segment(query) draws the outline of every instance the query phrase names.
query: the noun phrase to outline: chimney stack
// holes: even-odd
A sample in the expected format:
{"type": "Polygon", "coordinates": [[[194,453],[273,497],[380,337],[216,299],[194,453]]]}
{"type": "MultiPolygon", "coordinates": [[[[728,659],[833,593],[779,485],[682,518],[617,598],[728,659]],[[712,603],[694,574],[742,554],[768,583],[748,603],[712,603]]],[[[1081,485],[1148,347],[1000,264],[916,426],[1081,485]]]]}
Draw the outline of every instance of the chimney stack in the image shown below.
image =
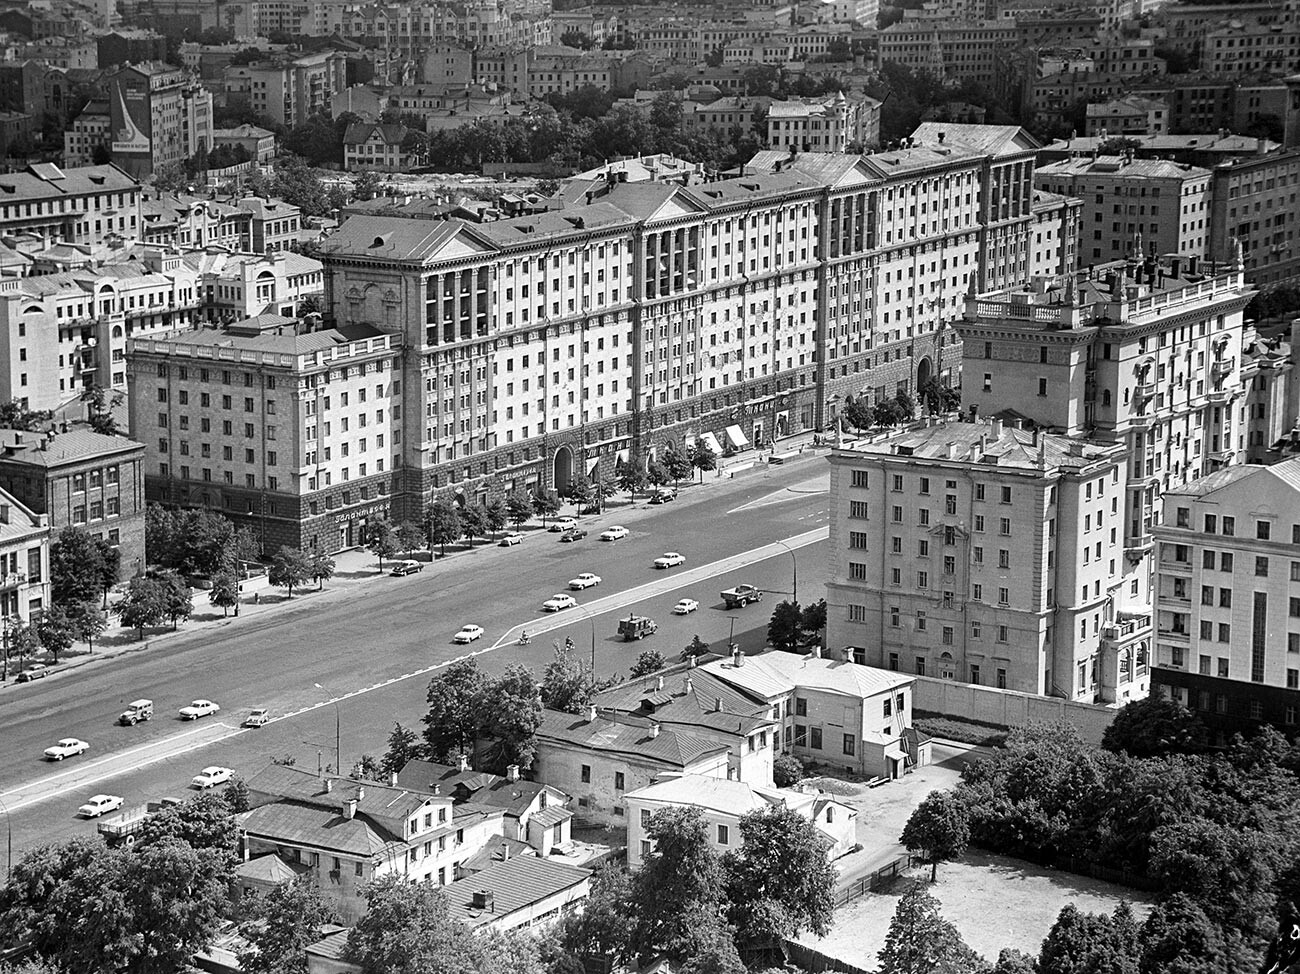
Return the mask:
{"type": "Polygon", "coordinates": [[[397,787],[397,782],[398,776],[396,771],[391,771],[389,775],[389,783],[390,787],[397,787]]]}
{"type": "Polygon", "coordinates": [[[587,718],[587,723],[594,723],[597,718],[597,708],[594,704],[588,707],[587,718]]]}
{"type": "Polygon", "coordinates": [[[358,803],[357,799],[349,799],[344,803],[343,812],[345,819],[350,821],[354,819],[358,803]]]}
{"type": "Polygon", "coordinates": [[[689,695],[693,692],[693,682],[690,676],[686,676],[684,683],[684,689],[686,694],[689,695]]]}
{"type": "Polygon", "coordinates": [[[722,700],[720,696],[715,698],[714,705],[714,712],[721,712],[722,708],[722,700]]]}
{"type": "Polygon", "coordinates": [[[326,793],[331,793],[332,791],[333,780],[328,778],[324,779],[324,785],[326,793]]]}
{"type": "Polygon", "coordinates": [[[509,782],[517,782],[520,777],[520,769],[518,765],[513,764],[506,767],[506,777],[509,782]]]}
{"type": "Polygon", "coordinates": [[[653,739],[658,737],[660,732],[660,725],[657,723],[652,723],[648,729],[649,736],[653,739]]]}
{"type": "Polygon", "coordinates": [[[732,644],[732,660],[733,666],[738,667],[743,666],[743,653],[738,645],[732,644]]]}
{"type": "Polygon", "coordinates": [[[458,771],[463,773],[469,771],[470,767],[467,755],[463,753],[458,755],[458,771]]]}
{"type": "Polygon", "coordinates": [[[664,680],[662,675],[657,677],[656,684],[656,689],[662,691],[664,688],[664,680]]]}
{"type": "Polygon", "coordinates": [[[359,801],[363,800],[365,796],[365,790],[364,785],[358,784],[356,791],[356,800],[359,801]]]}

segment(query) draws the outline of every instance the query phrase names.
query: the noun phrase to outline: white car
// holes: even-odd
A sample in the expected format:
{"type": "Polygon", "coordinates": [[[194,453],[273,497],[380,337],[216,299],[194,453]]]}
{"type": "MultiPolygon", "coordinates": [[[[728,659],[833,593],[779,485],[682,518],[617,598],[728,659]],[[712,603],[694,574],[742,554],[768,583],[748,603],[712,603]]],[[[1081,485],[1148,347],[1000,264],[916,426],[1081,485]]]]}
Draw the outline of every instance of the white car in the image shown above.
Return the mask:
{"type": "Polygon", "coordinates": [[[180,717],[185,720],[196,720],[202,717],[216,714],[220,709],[219,705],[213,701],[202,699],[198,699],[191,702],[191,704],[178,710],[180,717]]]}
{"type": "Polygon", "coordinates": [[[555,612],[574,607],[578,604],[575,598],[566,594],[556,594],[545,602],[542,607],[544,611],[551,612],[555,612]]]}
{"type": "Polygon", "coordinates": [[[401,577],[421,572],[423,568],[423,563],[413,560],[404,560],[398,562],[392,569],[389,574],[394,577],[401,577]]]}
{"type": "Polygon", "coordinates": [[[86,818],[96,818],[108,812],[114,811],[123,807],[124,801],[122,797],[103,794],[93,796],[79,808],[78,814],[86,818]]]}
{"type": "Polygon", "coordinates": [[[193,777],[190,785],[201,790],[213,787],[230,781],[233,775],[232,769],[217,766],[209,766],[193,777]]]}
{"type": "Polygon", "coordinates": [[[577,527],[577,522],[572,518],[564,517],[553,521],[548,529],[551,533],[558,533],[577,527]]]}
{"type": "Polygon", "coordinates": [[[523,534],[516,532],[512,532],[503,536],[498,544],[502,547],[508,547],[521,544],[524,539],[523,534]]]}
{"type": "Polygon", "coordinates": [[[699,601],[688,598],[683,598],[676,603],[672,610],[674,614],[685,615],[695,611],[699,608],[699,601]]]}
{"type": "Polygon", "coordinates": [[[482,637],[485,630],[480,626],[471,624],[464,626],[457,632],[453,638],[453,642],[459,644],[465,644],[470,643],[482,637]]]}
{"type": "Polygon", "coordinates": [[[48,760],[60,761],[67,757],[75,756],[86,752],[89,747],[88,743],[74,738],[66,738],[58,741],[55,745],[45,749],[44,756],[48,760]]]}
{"type": "Polygon", "coordinates": [[[269,710],[266,708],[254,708],[245,719],[242,726],[249,728],[260,728],[270,721],[269,710]]]}
{"type": "Polygon", "coordinates": [[[600,541],[616,541],[627,537],[629,534],[627,527],[616,525],[602,532],[600,536],[600,541]]]}
{"type": "Polygon", "coordinates": [[[568,587],[572,590],[582,590],[599,584],[603,581],[601,577],[592,573],[581,573],[576,577],[569,580],[568,587]]]}
{"type": "Polygon", "coordinates": [[[677,552],[668,552],[654,560],[654,567],[658,569],[664,569],[681,565],[685,563],[685,557],[681,554],[677,552]]]}

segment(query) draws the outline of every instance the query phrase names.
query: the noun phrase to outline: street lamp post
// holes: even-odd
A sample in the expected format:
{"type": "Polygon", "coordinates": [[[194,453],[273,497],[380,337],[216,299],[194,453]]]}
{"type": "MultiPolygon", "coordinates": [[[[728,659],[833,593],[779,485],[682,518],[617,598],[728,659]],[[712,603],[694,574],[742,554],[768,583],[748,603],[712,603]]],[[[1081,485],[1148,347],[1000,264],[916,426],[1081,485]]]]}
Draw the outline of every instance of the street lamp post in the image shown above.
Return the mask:
{"type": "MultiPolygon", "coordinates": [[[[337,697],[332,701],[336,714],[336,774],[343,774],[341,755],[341,714],[337,697]]],[[[332,692],[320,684],[316,682],[313,686],[326,692],[332,692]]]]}
{"type": "Polygon", "coordinates": [[[6,828],[6,882],[11,878],[12,866],[12,827],[9,812],[6,805],[0,800],[0,810],[4,813],[6,828]]]}
{"type": "Polygon", "coordinates": [[[795,604],[798,604],[797,572],[797,558],[794,551],[783,541],[777,540],[776,543],[782,547],[792,557],[792,597],[795,604]]]}

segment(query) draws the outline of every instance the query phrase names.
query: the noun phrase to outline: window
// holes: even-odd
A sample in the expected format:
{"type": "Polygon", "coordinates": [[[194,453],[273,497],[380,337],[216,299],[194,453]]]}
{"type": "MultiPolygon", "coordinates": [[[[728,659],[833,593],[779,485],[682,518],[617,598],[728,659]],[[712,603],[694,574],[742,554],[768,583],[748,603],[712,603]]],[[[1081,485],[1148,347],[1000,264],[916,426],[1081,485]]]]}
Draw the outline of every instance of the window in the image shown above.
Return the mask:
{"type": "Polygon", "coordinates": [[[717,841],[719,845],[725,845],[729,844],[729,827],[724,824],[717,824],[717,841]]]}
{"type": "Polygon", "coordinates": [[[869,486],[868,481],[868,471],[860,470],[854,470],[851,474],[851,486],[857,488],[865,488],[869,486]]]}
{"type": "Polygon", "coordinates": [[[796,698],[795,703],[795,712],[796,716],[801,717],[807,716],[807,702],[805,698],[796,698]]]}
{"type": "Polygon", "coordinates": [[[849,544],[850,548],[864,550],[868,547],[868,536],[866,532],[856,532],[850,532],[849,544]]]}
{"type": "Polygon", "coordinates": [[[924,676],[926,671],[926,662],[924,657],[915,657],[916,674],[919,675],[924,676]]]}
{"type": "Polygon", "coordinates": [[[591,783],[591,767],[585,764],[581,766],[581,783],[591,783]]]}
{"type": "Polygon", "coordinates": [[[1271,523],[1264,520],[1256,520],[1256,536],[1258,540],[1270,540],[1271,528],[1271,523]]]}
{"type": "Polygon", "coordinates": [[[649,857],[651,854],[651,842],[644,839],[640,841],[640,848],[642,859],[649,857]]]}
{"type": "Polygon", "coordinates": [[[999,569],[1009,569],[1010,553],[1008,549],[999,549],[999,569]]]}
{"type": "Polygon", "coordinates": [[[1222,534],[1225,536],[1235,536],[1235,517],[1225,515],[1222,519],[1222,534]]]}
{"type": "Polygon", "coordinates": [[[647,809],[640,809],[640,827],[645,828],[649,826],[651,817],[651,812],[647,809]]]}
{"type": "Polygon", "coordinates": [[[615,772],[614,777],[614,784],[615,790],[621,791],[625,789],[625,776],[623,772],[615,772]]]}
{"type": "Polygon", "coordinates": [[[866,501],[850,501],[850,506],[849,517],[857,519],[868,519],[868,505],[866,501]]]}
{"type": "Polygon", "coordinates": [[[1001,536],[1009,536],[1011,533],[1011,520],[1008,518],[999,518],[999,532],[1001,536]]]}
{"type": "Polygon", "coordinates": [[[809,746],[813,749],[822,750],[822,730],[818,727],[809,728],[809,746]]]}
{"type": "Polygon", "coordinates": [[[1009,486],[1002,486],[1000,489],[1000,500],[1002,504],[1012,504],[1012,488],[1009,486]]]}
{"type": "Polygon", "coordinates": [[[1203,551],[1202,563],[1205,570],[1214,570],[1217,562],[1215,550],[1207,549],[1203,551]]]}
{"type": "Polygon", "coordinates": [[[848,756],[853,756],[855,753],[855,739],[853,735],[847,734],[843,734],[843,753],[848,756]]]}
{"type": "Polygon", "coordinates": [[[1258,577],[1268,577],[1269,573],[1269,559],[1265,556],[1257,556],[1255,559],[1255,575],[1258,577]]]}

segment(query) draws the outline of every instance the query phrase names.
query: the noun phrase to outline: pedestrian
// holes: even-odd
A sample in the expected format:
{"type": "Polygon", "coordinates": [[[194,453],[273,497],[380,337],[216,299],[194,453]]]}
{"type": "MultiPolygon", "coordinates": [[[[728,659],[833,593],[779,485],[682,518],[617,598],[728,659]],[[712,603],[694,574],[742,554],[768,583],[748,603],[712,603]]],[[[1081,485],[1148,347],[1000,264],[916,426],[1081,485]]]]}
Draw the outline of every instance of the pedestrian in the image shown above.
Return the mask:
{"type": "Polygon", "coordinates": [[[260,592],[254,592],[254,604],[260,604],[260,592]]]}

